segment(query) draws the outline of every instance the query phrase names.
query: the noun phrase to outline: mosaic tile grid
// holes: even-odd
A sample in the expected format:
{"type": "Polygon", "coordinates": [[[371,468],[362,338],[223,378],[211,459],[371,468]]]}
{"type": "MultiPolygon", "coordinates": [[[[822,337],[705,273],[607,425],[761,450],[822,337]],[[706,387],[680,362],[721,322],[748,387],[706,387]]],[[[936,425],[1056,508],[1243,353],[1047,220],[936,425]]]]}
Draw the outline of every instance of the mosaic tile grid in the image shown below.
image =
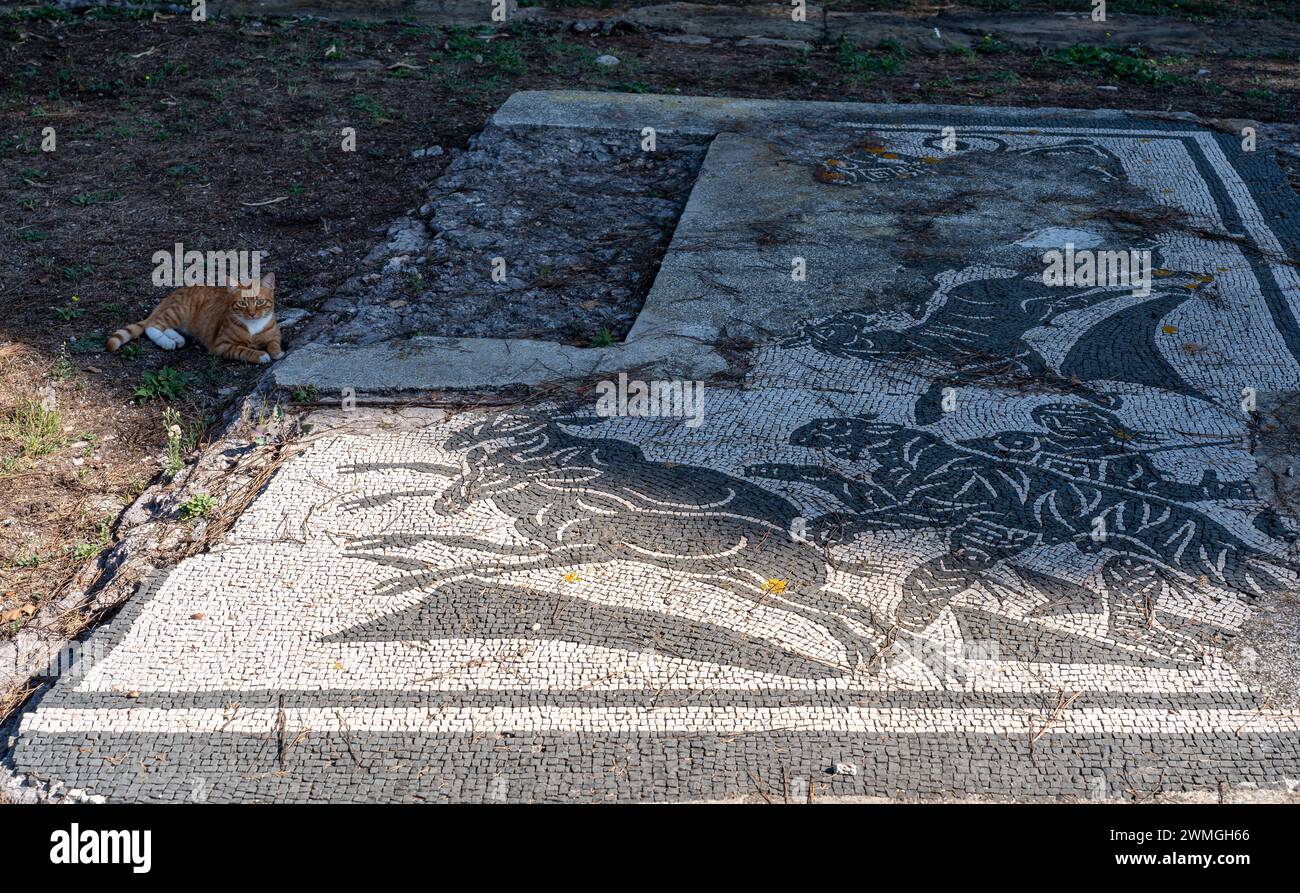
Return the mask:
{"type": "MultiPolygon", "coordinates": [[[[940,274],[911,308],[814,312],[754,355],[743,389],[708,388],[705,425],[693,430],[672,419],[598,418],[587,403],[458,415],[412,412],[347,425],[283,469],[218,549],[185,562],[101,634],[111,650],[79,677],[65,679],[23,723],[16,764],[96,792],[127,799],[641,800],[769,795],[815,781],[833,795],[1083,797],[1234,784],[1279,785],[1300,775],[1300,713],[1275,710],[1246,687],[1221,653],[1259,595],[1295,588],[1293,526],[1254,497],[1249,417],[1239,409],[1240,389],[1298,390],[1295,268],[1279,261],[1291,241],[1247,187],[1221,138],[1194,131],[1031,132],[990,127],[960,151],[1087,154],[1102,180],[1125,180],[1245,240],[1240,243],[1177,231],[1148,237],[1162,276],[1144,298],[1125,288],[1048,288],[1025,269],[1026,248],[1002,245],[940,274]]],[[[892,159],[872,153],[807,163],[828,189],[858,189],[928,175],[933,126],[889,128],[892,159]]]]}

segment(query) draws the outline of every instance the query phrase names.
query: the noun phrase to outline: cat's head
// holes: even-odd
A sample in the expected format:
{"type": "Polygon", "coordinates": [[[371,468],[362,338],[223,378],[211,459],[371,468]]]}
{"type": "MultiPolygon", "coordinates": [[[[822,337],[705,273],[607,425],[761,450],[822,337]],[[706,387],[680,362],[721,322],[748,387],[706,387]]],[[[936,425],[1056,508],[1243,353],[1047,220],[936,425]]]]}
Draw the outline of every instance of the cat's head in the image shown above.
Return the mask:
{"type": "Polygon", "coordinates": [[[259,319],[274,311],[275,273],[268,273],[259,280],[255,280],[248,285],[228,286],[233,295],[233,312],[248,320],[259,319]]]}

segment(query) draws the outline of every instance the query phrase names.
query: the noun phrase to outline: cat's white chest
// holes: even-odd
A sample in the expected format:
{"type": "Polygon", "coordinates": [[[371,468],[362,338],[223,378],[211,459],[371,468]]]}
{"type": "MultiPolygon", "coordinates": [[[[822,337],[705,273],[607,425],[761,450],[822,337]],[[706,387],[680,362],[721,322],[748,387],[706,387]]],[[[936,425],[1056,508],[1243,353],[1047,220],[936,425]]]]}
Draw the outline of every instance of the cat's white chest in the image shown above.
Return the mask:
{"type": "Polygon", "coordinates": [[[253,319],[241,319],[242,323],[252,337],[265,330],[273,321],[273,313],[269,313],[263,316],[253,319]]]}

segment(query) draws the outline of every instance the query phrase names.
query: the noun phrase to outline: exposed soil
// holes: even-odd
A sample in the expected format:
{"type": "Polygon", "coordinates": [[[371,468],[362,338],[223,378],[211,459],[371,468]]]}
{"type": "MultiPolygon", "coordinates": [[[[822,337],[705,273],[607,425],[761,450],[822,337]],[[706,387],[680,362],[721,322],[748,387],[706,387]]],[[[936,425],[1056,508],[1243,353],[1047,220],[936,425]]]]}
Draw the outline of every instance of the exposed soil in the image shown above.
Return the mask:
{"type": "MultiPolygon", "coordinates": [[[[968,53],[921,54],[837,44],[805,53],[777,47],[669,44],[652,33],[581,34],[518,29],[492,37],[399,24],[152,18],[100,11],[85,15],[37,11],[0,16],[0,246],[0,502],[0,635],[10,635],[63,580],[111,543],[120,508],[168,468],[168,426],[178,424],[175,453],[189,454],[210,422],[265,370],[210,358],[196,345],[168,355],[149,344],[111,357],[101,351],[104,334],[145,315],[163,292],[152,285],[153,255],[181,241],[187,248],[267,250],[263,266],[278,273],[281,308],[318,312],[342,283],[367,269],[363,261],[394,219],[415,210],[451,160],[508,95],[518,89],[573,88],[798,99],[1172,109],[1206,116],[1295,123],[1300,80],[1295,59],[1224,56],[1211,61],[1088,53],[1021,53],[993,44],[968,53]],[[185,378],[171,393],[134,397],[167,367],[185,378]],[[356,128],[356,152],[341,149],[347,127],[356,128]],[[55,152],[42,151],[46,128],[54,128],[55,152]],[[413,159],[413,150],[434,146],[447,151],[413,159]],[[616,67],[595,64],[601,53],[619,57],[616,67]]],[[[568,320],[592,331],[605,324],[594,311],[568,320]]],[[[1289,175],[1300,186],[1300,158],[1288,157],[1289,175]]],[[[1284,8],[1261,1],[1245,4],[1252,13],[1284,8]]],[[[856,2],[844,8],[899,8],[899,4],[856,2]]],[[[1153,12],[1179,4],[1146,0],[1153,12]]]]}
{"type": "MultiPolygon", "coordinates": [[[[1199,21],[1233,18],[1243,19],[1270,18],[1300,20],[1300,4],[1293,0],[1108,0],[1108,13],[1162,16],[1199,21]]],[[[942,0],[811,0],[809,5],[823,6],[836,11],[875,11],[926,14],[957,9],[986,12],[1089,12],[1092,4],[1071,0],[972,0],[959,4],[942,0]]],[[[520,0],[520,7],[539,6],[566,10],[587,7],[599,10],[657,5],[672,0],[520,0]]],[[[771,0],[686,0],[701,5],[747,7],[771,0]]]]}

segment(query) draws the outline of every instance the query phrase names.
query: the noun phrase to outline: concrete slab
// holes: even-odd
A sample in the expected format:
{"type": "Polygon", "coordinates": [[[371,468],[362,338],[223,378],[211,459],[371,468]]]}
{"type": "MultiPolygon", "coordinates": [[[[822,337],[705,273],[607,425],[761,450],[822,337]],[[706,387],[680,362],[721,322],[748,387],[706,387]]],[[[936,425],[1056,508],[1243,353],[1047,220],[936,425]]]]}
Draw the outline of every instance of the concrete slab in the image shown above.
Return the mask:
{"type": "Polygon", "coordinates": [[[652,125],[660,132],[711,135],[720,131],[759,127],[793,126],[812,131],[825,127],[865,127],[875,122],[915,124],[921,116],[965,121],[976,120],[1030,128],[1045,123],[1054,125],[1116,122],[1132,115],[1156,114],[1098,109],[1081,109],[959,106],[778,100],[557,90],[553,91],[523,91],[513,94],[491,118],[494,125],[502,127],[563,127],[579,129],[630,130],[652,125]]]}
{"type": "Polygon", "coordinates": [[[595,375],[638,369],[683,377],[707,377],[727,369],[727,362],[706,344],[670,333],[663,337],[647,337],[620,348],[580,348],[522,339],[455,339],[423,338],[358,348],[346,346],[313,346],[290,355],[274,372],[276,383],[287,388],[314,386],[319,391],[332,392],[347,389],[359,394],[429,390],[475,389],[583,380],[595,375]]]}

